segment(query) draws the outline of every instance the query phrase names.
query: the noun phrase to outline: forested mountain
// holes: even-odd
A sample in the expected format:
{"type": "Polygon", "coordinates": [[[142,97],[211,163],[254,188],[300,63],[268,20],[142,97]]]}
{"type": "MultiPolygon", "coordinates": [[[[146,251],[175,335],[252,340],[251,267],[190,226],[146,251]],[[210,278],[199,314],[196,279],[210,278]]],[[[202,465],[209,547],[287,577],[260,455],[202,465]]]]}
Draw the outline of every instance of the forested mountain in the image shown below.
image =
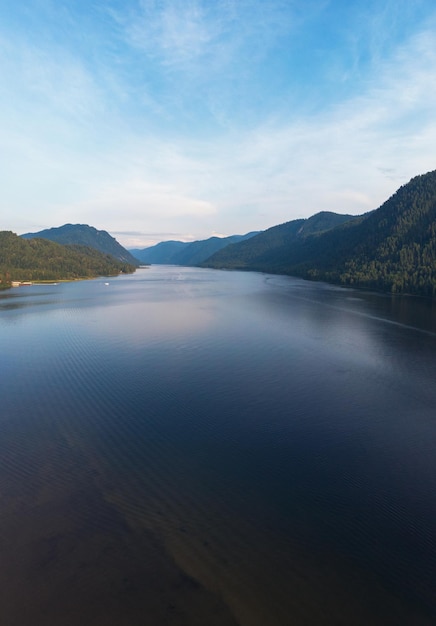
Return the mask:
{"type": "Polygon", "coordinates": [[[24,239],[41,238],[63,244],[70,244],[88,246],[105,254],[109,254],[120,261],[134,265],[139,265],[138,260],[128,251],[123,247],[107,232],[103,230],[98,230],[88,225],[82,224],[66,224],[60,227],[47,229],[36,233],[28,233],[21,235],[24,239]]]}
{"type": "Polygon", "coordinates": [[[263,232],[224,238],[212,237],[206,240],[189,243],[177,241],[164,242],[143,250],[134,250],[136,259],[105,231],[98,231],[90,226],[69,224],[37,233],[29,233],[21,237],[9,232],[0,232],[0,272],[3,286],[9,280],[53,280],[115,274],[133,271],[138,262],[161,264],[194,265],[217,268],[253,270],[294,275],[300,277],[392,292],[436,296],[436,170],[414,178],[395,193],[378,209],[358,217],[322,212],[307,219],[294,220],[271,228],[263,232]]]}
{"type": "Polygon", "coordinates": [[[219,268],[248,269],[286,274],[379,290],[432,296],[436,296],[436,170],[414,178],[403,186],[378,209],[328,230],[300,235],[311,220],[299,220],[269,229],[247,242],[236,244],[212,256],[204,265],[219,268]],[[299,235],[299,228],[304,228],[299,235]]]}
{"type": "Polygon", "coordinates": [[[199,265],[213,254],[231,244],[253,237],[256,233],[249,233],[245,235],[233,235],[225,238],[213,237],[203,240],[191,242],[172,241],[162,242],[154,246],[140,250],[131,250],[132,254],[141,261],[145,263],[156,264],[169,264],[189,266],[199,265]]]}
{"type": "Polygon", "coordinates": [[[208,258],[213,254],[219,250],[224,249],[229,245],[242,241],[248,240],[257,233],[254,232],[243,235],[234,235],[222,238],[218,237],[212,237],[206,240],[192,242],[188,247],[181,250],[176,258],[176,264],[183,265],[194,266],[199,264],[208,258]]]}
{"type": "Polygon", "coordinates": [[[342,215],[329,212],[321,212],[309,218],[295,220],[269,228],[250,239],[227,247],[205,261],[204,266],[238,269],[245,269],[286,273],[286,268],[290,251],[298,246],[312,235],[329,230],[351,220],[356,219],[349,215],[342,215]]]}
{"type": "Polygon", "coordinates": [[[2,287],[9,286],[11,281],[27,281],[90,278],[98,276],[110,276],[122,273],[131,273],[135,271],[136,266],[117,260],[111,255],[102,253],[90,247],[75,245],[63,245],[44,239],[38,238],[27,240],[9,231],[0,231],[0,278],[2,287]]]}
{"type": "Polygon", "coordinates": [[[174,264],[173,261],[174,257],[184,248],[190,245],[190,242],[175,241],[171,240],[167,241],[161,242],[153,246],[142,249],[131,249],[130,251],[140,262],[148,264],[174,264]]]}

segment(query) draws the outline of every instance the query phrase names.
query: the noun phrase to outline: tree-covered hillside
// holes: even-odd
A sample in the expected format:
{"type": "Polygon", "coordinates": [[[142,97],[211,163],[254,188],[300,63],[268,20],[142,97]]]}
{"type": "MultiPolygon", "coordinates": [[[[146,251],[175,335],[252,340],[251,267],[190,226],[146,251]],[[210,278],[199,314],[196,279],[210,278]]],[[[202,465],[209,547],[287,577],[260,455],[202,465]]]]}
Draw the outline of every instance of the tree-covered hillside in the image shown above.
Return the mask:
{"type": "Polygon", "coordinates": [[[135,266],[118,260],[111,256],[85,246],[63,245],[44,239],[34,239],[26,240],[9,231],[0,231],[0,280],[3,287],[10,285],[11,281],[27,281],[90,278],[98,276],[118,275],[120,273],[131,273],[135,271],[135,266]]]}
{"type": "Polygon", "coordinates": [[[24,239],[42,238],[62,244],[80,245],[89,247],[114,257],[124,263],[128,263],[134,265],[139,265],[138,261],[130,252],[120,245],[118,241],[114,238],[106,231],[97,229],[91,226],[84,224],[65,224],[63,226],[44,230],[34,233],[28,233],[21,235],[24,239]]]}
{"type": "Polygon", "coordinates": [[[150,264],[174,264],[174,259],[178,252],[179,252],[191,244],[188,242],[171,240],[169,241],[164,241],[152,246],[142,249],[135,249],[129,251],[143,263],[150,264]]]}
{"type": "Polygon", "coordinates": [[[207,239],[192,242],[170,241],[162,242],[148,248],[140,250],[131,250],[132,254],[141,261],[148,264],[168,264],[188,266],[193,266],[198,265],[207,259],[213,254],[231,244],[248,239],[257,234],[255,231],[244,235],[234,235],[222,238],[214,236],[207,239]]]}
{"type": "Polygon", "coordinates": [[[326,231],[351,220],[356,219],[349,215],[341,215],[330,212],[321,212],[307,219],[294,220],[271,228],[259,234],[248,240],[228,246],[208,259],[204,264],[205,266],[238,269],[246,269],[282,273],[287,273],[286,269],[289,263],[289,257],[293,250],[300,249],[303,243],[312,235],[326,231]]]}
{"type": "Polygon", "coordinates": [[[413,293],[430,296],[436,296],[436,170],[414,178],[407,184],[403,186],[376,211],[370,214],[359,226],[355,237],[356,245],[346,256],[343,269],[335,268],[333,275],[336,279],[335,272],[341,283],[381,289],[388,289],[393,292],[413,293]]]}
{"type": "Polygon", "coordinates": [[[416,294],[434,297],[436,293],[436,170],[414,178],[402,187],[378,209],[328,230],[317,232],[309,232],[304,236],[295,235],[301,225],[302,230],[313,218],[306,221],[297,220],[268,230],[249,241],[232,246],[211,257],[206,264],[211,267],[246,269],[288,274],[342,284],[393,292],[416,294]]]}

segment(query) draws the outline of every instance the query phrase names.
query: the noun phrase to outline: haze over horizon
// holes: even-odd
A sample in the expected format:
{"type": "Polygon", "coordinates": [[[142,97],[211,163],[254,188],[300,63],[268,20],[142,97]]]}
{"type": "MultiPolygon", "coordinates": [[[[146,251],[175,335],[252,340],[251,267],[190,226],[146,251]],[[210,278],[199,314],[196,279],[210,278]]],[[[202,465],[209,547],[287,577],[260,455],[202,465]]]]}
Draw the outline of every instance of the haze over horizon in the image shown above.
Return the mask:
{"type": "Polygon", "coordinates": [[[411,177],[435,169],[436,119],[436,5],[430,0],[343,1],[237,0],[111,0],[88,3],[82,0],[28,0],[24,3],[0,2],[0,131],[2,142],[0,177],[2,188],[0,229],[22,234],[70,223],[85,223],[107,231],[126,247],[145,247],[170,238],[188,241],[257,230],[326,210],[356,215],[376,208],[411,177]]]}

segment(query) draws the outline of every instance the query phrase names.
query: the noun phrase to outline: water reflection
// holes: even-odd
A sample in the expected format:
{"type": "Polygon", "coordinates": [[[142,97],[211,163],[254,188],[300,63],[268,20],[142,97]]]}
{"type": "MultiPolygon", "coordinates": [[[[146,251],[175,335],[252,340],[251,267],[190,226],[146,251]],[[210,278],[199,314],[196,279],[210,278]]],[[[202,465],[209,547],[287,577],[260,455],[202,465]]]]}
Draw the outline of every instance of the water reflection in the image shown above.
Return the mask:
{"type": "Polygon", "coordinates": [[[435,620],[434,578],[436,555],[433,539],[436,515],[435,406],[436,347],[429,302],[357,292],[278,276],[157,267],[116,279],[90,281],[29,290],[18,299],[24,307],[0,310],[0,350],[2,413],[0,417],[0,540],[3,557],[2,606],[10,624],[142,624],[146,614],[153,624],[280,626],[284,624],[432,624],[435,620]],[[15,319],[19,333],[11,333],[7,320],[15,319]]]}

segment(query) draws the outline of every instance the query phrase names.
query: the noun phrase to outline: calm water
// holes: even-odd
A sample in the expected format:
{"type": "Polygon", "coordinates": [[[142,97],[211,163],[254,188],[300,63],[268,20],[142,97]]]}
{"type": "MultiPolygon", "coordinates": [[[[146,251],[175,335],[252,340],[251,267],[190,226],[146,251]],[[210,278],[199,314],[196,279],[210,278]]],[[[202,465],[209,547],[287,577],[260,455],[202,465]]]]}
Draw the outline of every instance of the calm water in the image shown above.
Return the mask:
{"type": "Polygon", "coordinates": [[[261,626],[381,624],[436,624],[436,302],[356,292],[285,277],[156,266],[131,276],[49,286],[20,287],[0,294],[0,624],[7,626],[174,626],[261,626]]]}

